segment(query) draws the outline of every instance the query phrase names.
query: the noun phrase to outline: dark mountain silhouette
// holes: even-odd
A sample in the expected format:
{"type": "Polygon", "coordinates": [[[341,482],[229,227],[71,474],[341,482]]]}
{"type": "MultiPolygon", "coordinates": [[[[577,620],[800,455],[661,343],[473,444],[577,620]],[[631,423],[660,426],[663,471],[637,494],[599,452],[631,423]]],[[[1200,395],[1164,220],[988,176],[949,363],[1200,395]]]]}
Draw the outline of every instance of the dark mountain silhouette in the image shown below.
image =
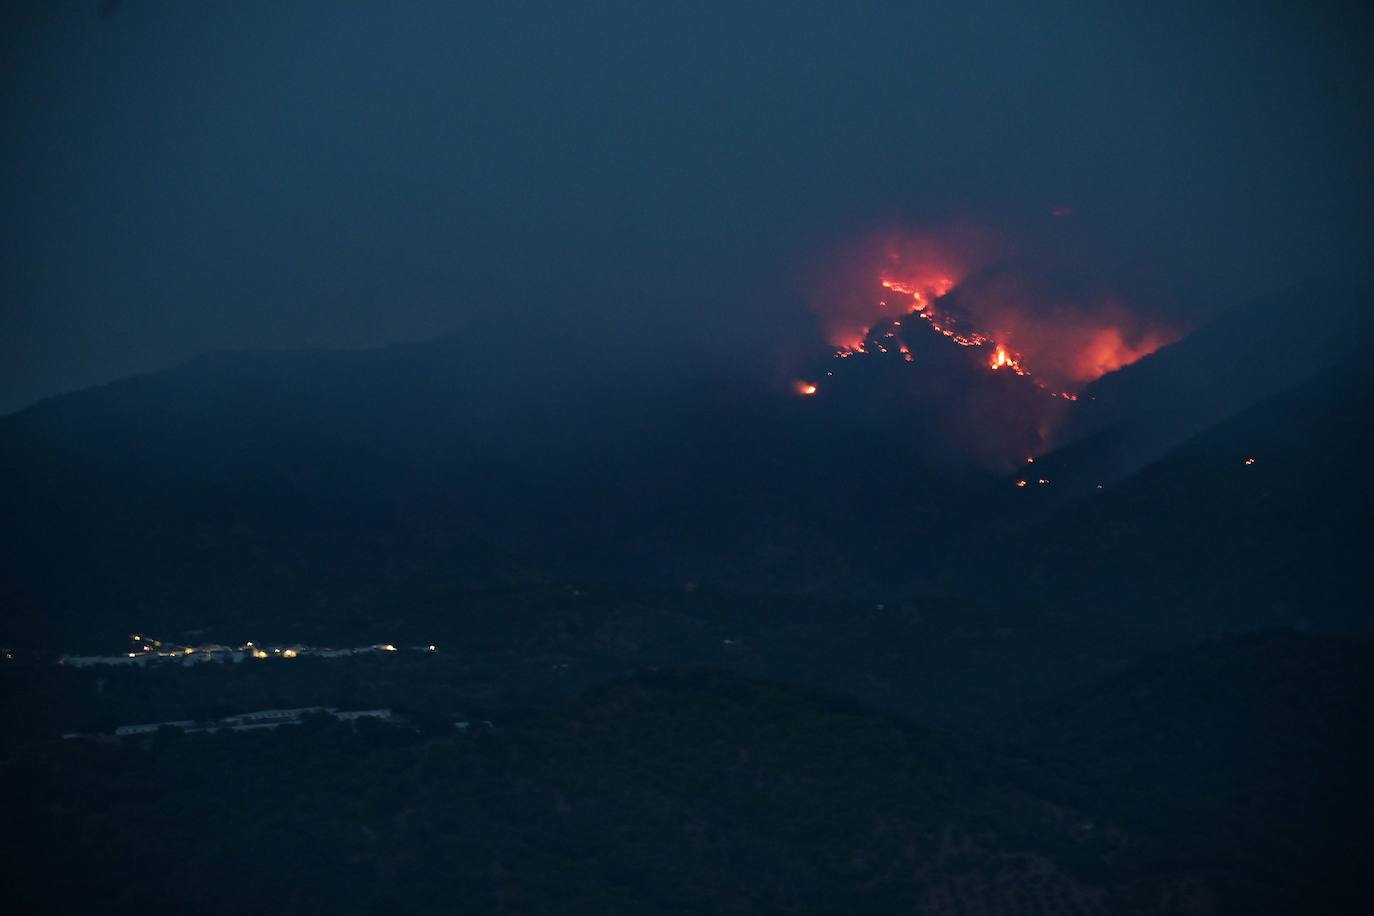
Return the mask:
{"type": "Polygon", "coordinates": [[[1259,403],[1194,438],[1126,481],[1054,510],[1041,522],[981,531],[958,546],[964,568],[981,570],[984,587],[1026,603],[1112,622],[1126,635],[1148,641],[1263,626],[1288,626],[1363,633],[1374,631],[1366,600],[1371,582],[1366,561],[1374,496],[1367,477],[1374,439],[1366,419],[1374,406],[1374,377],[1364,368],[1334,368],[1259,403]]]}
{"type": "MultiPolygon", "coordinates": [[[[1247,599],[1227,591],[1236,575],[1206,572],[1225,544],[1231,570],[1253,559],[1277,578],[1288,512],[1308,520],[1319,542],[1337,507],[1305,511],[1306,484],[1279,473],[1313,474],[1320,485],[1356,486],[1357,467],[1325,465],[1361,451],[1355,389],[1293,395],[1257,412],[1225,442],[1199,439],[1217,478],[1159,471],[1062,511],[1066,520],[1044,521],[1059,503],[1076,495],[1071,474],[1105,473],[1092,437],[1033,466],[1051,485],[1013,488],[994,469],[1034,447],[1047,399],[1028,378],[987,371],[973,353],[931,333],[910,364],[894,353],[824,362],[815,397],[716,368],[662,364],[625,387],[614,367],[585,367],[576,347],[535,346],[514,328],[477,328],[429,343],[355,352],[298,351],[215,353],[175,368],[47,401],[0,421],[0,508],[6,513],[3,640],[19,645],[109,646],[133,627],[171,633],[231,622],[256,633],[285,620],[292,638],[311,640],[398,617],[441,619],[465,591],[572,581],[889,595],[905,587],[955,589],[988,606],[1007,601],[1137,609],[1149,599],[1177,608],[1235,600],[1235,619],[1289,624],[1315,615],[1295,610],[1297,586],[1248,586],[1247,599]],[[1282,505],[1231,491],[1243,482],[1274,483],[1282,505]],[[1065,559],[1080,550],[1103,557],[1091,567],[1065,559]],[[1258,455],[1241,479],[1233,452],[1258,455]],[[1314,402],[1335,411],[1319,429],[1314,402]]],[[[1312,318],[1307,343],[1279,362],[1273,320],[1293,312],[1286,302],[1235,321],[1255,329],[1243,347],[1224,321],[1100,382],[1083,428],[1102,417],[1100,437],[1130,426],[1137,461],[1238,403],[1246,403],[1350,349],[1326,349],[1335,327],[1312,318]],[[1212,391],[1201,405],[1164,410],[1158,373],[1212,391]],[[1249,354],[1227,373],[1212,370],[1215,353],[1249,354]]],[[[1338,534],[1329,553],[1299,546],[1322,571],[1347,569],[1338,534]]],[[[1350,598],[1345,578],[1333,573],[1316,586],[1325,601],[1350,598]]],[[[1330,309],[1354,309],[1354,299],[1332,299],[1330,309]]]]}
{"type": "Polygon", "coordinates": [[[1299,383],[1325,368],[1363,361],[1365,343],[1374,327],[1368,290],[1340,287],[1325,289],[1295,289],[1251,302],[1229,311],[1180,340],[1132,364],[1102,377],[1084,389],[1057,435],[1058,450],[1042,458],[1038,475],[1054,479],[1063,494],[1091,491],[1098,483],[1111,483],[1153,461],[1180,442],[1268,396],[1299,383]]]}
{"type": "Polygon", "coordinates": [[[827,379],[816,397],[709,367],[662,366],[639,373],[632,389],[620,383],[630,367],[584,367],[575,348],[538,347],[488,328],[423,344],[355,352],[219,352],[168,370],[57,398],[0,420],[1,505],[13,523],[7,528],[7,640],[27,644],[89,638],[104,643],[129,626],[174,630],[231,618],[250,627],[285,616],[307,636],[313,623],[374,618],[396,603],[434,607],[458,590],[549,581],[712,582],[744,587],[812,588],[898,568],[910,538],[934,534],[969,495],[996,482],[988,464],[1028,450],[1039,432],[1031,409],[1046,398],[1022,378],[991,373],[937,336],[916,364],[874,358],[827,379]]]}

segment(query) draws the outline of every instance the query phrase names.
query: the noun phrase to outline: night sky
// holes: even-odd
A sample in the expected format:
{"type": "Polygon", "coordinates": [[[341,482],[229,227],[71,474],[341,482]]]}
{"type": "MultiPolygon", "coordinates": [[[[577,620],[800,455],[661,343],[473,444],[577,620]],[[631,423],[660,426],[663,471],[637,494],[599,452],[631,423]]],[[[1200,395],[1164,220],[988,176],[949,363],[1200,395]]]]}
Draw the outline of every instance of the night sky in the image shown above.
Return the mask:
{"type": "Polygon", "coordinates": [[[1186,326],[1255,295],[1317,279],[1356,280],[1369,277],[1371,180],[1369,21],[1352,6],[1288,4],[1285,12],[1240,3],[1199,13],[1194,4],[1098,4],[845,4],[195,3],[9,3],[0,23],[3,122],[0,410],[227,347],[369,346],[433,336],[481,319],[484,329],[518,321],[526,332],[587,347],[588,362],[625,350],[730,359],[781,322],[803,319],[816,267],[874,232],[974,226],[1111,284],[1134,309],[1186,326]]]}

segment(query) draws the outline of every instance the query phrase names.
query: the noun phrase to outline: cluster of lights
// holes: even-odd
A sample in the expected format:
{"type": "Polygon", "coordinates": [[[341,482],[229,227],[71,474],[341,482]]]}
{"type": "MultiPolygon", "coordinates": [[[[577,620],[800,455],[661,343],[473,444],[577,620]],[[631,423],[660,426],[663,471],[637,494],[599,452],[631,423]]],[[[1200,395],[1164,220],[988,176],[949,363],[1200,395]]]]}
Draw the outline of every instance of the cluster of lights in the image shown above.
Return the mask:
{"type": "MultiPolygon", "coordinates": [[[[249,640],[237,648],[217,645],[198,646],[170,644],[164,645],[162,641],[136,633],[129,638],[138,645],[139,651],[126,652],[128,658],[136,658],[146,653],[148,657],[169,657],[188,656],[199,652],[206,655],[214,653],[239,652],[256,659],[264,659],[276,657],[290,659],[304,655],[333,653],[337,650],[304,646],[283,647],[275,646],[264,648],[249,640]]],[[[385,643],[346,651],[353,652],[366,652],[371,651],[398,652],[397,645],[385,643]]],[[[412,647],[418,651],[437,652],[436,644],[412,647]]]]}

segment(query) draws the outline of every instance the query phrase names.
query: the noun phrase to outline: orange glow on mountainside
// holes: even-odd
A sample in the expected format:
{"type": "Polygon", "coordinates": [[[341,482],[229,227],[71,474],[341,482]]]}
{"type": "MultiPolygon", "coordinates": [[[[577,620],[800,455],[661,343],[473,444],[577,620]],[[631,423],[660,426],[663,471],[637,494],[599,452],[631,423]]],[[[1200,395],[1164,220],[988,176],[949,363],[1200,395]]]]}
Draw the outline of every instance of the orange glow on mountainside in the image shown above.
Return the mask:
{"type": "Polygon", "coordinates": [[[1074,364],[1076,380],[1090,381],[1137,361],[1155,351],[1168,342],[1163,335],[1148,333],[1133,346],[1123,338],[1121,330],[1115,327],[1106,327],[1091,333],[1088,341],[1080,347],[1074,364]]]}
{"type": "MultiPolygon", "coordinates": [[[[1153,329],[1133,330],[1140,323],[1118,305],[1106,305],[1100,314],[1063,308],[1054,309],[1043,319],[1025,309],[973,295],[956,305],[947,304],[949,295],[960,287],[947,273],[911,279],[883,275],[878,282],[883,290],[911,297],[903,304],[907,314],[922,318],[939,334],[962,347],[986,347],[991,350],[985,362],[993,371],[1006,370],[1022,376],[1043,376],[1058,396],[1076,401],[1075,389],[1150,354],[1174,338],[1171,333],[1153,329]],[[995,316],[987,330],[968,313],[986,311],[995,316]]],[[[870,326],[857,341],[840,349],[845,356],[864,351],[863,342],[874,330],[870,326]]],[[[898,311],[888,299],[879,304],[888,313],[898,311]]],[[[900,352],[910,355],[903,341],[900,352]]]]}
{"type": "Polygon", "coordinates": [[[1173,331],[1139,317],[1113,298],[1100,292],[1070,297],[1053,292],[1046,283],[1002,267],[987,238],[966,233],[949,239],[924,236],[886,240],[873,248],[853,252],[850,266],[816,301],[837,359],[894,354],[907,363],[919,362],[914,318],[920,318],[933,332],[962,348],[987,348],[978,360],[990,370],[1030,378],[1051,397],[1073,401],[1086,384],[1148,355],[1178,337],[1173,331]]]}

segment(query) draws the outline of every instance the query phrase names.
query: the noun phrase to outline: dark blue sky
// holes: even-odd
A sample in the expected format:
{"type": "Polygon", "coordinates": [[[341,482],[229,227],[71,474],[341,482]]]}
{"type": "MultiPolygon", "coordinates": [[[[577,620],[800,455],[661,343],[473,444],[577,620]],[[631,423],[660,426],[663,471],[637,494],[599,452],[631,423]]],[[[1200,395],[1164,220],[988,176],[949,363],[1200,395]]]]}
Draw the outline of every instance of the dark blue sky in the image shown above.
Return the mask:
{"type": "Polygon", "coordinates": [[[1132,307],[1187,324],[1251,295],[1314,278],[1367,278],[1371,252],[1370,23],[1350,5],[1263,12],[1252,3],[1225,6],[1019,3],[863,4],[180,3],[126,0],[109,16],[91,3],[35,3],[3,13],[3,266],[0,410],[13,410],[42,396],[167,364],[208,349],[266,346],[361,346],[432,336],[485,315],[614,353],[627,346],[730,358],[745,340],[803,311],[807,269],[874,230],[973,223],[1029,246],[1056,245],[1119,288],[1132,307]],[[1051,226],[1050,208],[1073,206],[1072,230],[1051,226]]]}

